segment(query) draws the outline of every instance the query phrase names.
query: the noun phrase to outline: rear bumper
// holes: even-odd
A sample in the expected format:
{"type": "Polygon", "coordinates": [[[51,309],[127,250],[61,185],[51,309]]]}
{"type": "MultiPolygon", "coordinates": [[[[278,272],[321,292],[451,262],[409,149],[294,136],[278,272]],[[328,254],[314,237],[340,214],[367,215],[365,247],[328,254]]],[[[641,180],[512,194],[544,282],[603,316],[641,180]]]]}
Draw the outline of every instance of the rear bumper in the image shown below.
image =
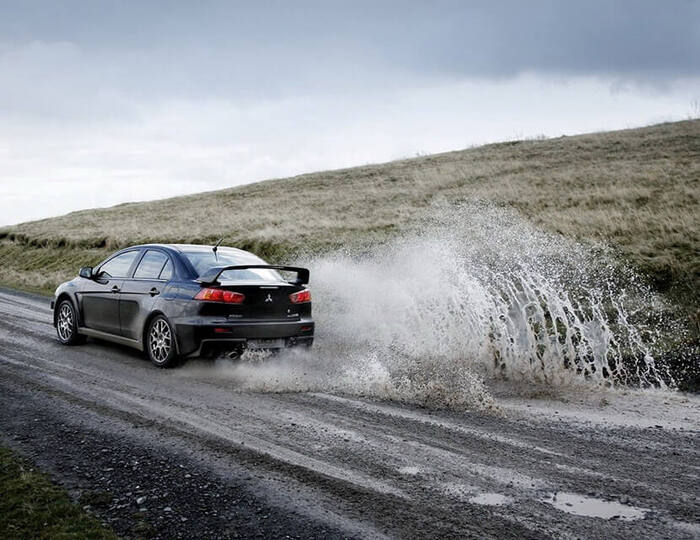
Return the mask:
{"type": "MultiPolygon", "coordinates": [[[[188,354],[187,357],[208,356],[215,356],[224,352],[239,349],[247,349],[247,340],[243,339],[203,339],[196,350],[188,354]]],[[[294,337],[284,338],[284,348],[301,347],[311,347],[313,343],[313,336],[304,336],[294,337]]]]}
{"type": "Polygon", "coordinates": [[[221,351],[239,348],[246,348],[248,339],[278,339],[283,340],[285,347],[290,347],[303,345],[309,346],[313,343],[314,331],[314,322],[311,318],[292,321],[242,321],[233,323],[226,321],[174,321],[180,354],[188,356],[198,356],[213,351],[221,351]]]}

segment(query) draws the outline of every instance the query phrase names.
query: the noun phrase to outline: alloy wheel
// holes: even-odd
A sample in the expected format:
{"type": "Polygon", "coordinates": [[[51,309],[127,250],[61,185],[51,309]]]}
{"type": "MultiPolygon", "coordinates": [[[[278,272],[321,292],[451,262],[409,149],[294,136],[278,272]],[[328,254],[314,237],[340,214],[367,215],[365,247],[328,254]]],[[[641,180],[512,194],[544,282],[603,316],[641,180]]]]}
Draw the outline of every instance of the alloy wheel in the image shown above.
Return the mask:
{"type": "Polygon", "coordinates": [[[71,338],[74,331],[74,320],[75,322],[73,311],[70,305],[65,301],[60,308],[57,320],[57,328],[58,334],[62,341],[69,341],[71,338]]]}
{"type": "Polygon", "coordinates": [[[149,338],[149,346],[152,359],[158,363],[164,363],[168,358],[172,348],[172,332],[167,322],[163,318],[157,319],[151,327],[149,338]]]}

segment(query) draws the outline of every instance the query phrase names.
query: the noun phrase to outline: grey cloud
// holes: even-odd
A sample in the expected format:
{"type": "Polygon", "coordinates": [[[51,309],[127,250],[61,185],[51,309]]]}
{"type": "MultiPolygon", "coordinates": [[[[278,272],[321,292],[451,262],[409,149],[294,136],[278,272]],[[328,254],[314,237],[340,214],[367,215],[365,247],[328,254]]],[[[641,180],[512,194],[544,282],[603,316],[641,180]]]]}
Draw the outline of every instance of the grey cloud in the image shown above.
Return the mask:
{"type": "Polygon", "coordinates": [[[327,1],[269,2],[140,2],[98,1],[36,2],[6,3],[0,23],[0,39],[5,48],[34,42],[71,42],[82,51],[84,66],[108,72],[105,80],[137,96],[158,93],[194,96],[200,93],[237,96],[285,95],[391,84],[397,78],[437,77],[508,77],[524,72],[539,72],[548,74],[611,75],[655,82],[700,74],[700,8],[697,1],[589,0],[580,2],[544,1],[439,1],[411,2],[377,1],[331,2],[327,1]]]}

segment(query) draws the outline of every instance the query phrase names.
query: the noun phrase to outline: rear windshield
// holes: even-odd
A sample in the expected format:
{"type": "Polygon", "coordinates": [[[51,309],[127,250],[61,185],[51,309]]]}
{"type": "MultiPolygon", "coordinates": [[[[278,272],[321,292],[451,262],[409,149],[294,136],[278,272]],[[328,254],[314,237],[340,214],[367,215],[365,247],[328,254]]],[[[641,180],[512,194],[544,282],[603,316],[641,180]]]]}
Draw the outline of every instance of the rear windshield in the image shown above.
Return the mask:
{"type": "MultiPolygon", "coordinates": [[[[220,249],[216,255],[211,251],[185,252],[183,253],[192,265],[198,276],[202,276],[214,267],[251,264],[255,265],[268,263],[250,254],[242,255],[236,252],[228,252],[220,249]]],[[[222,281],[279,282],[283,280],[278,272],[268,269],[246,269],[244,270],[231,270],[223,272],[218,280],[222,281]]]]}

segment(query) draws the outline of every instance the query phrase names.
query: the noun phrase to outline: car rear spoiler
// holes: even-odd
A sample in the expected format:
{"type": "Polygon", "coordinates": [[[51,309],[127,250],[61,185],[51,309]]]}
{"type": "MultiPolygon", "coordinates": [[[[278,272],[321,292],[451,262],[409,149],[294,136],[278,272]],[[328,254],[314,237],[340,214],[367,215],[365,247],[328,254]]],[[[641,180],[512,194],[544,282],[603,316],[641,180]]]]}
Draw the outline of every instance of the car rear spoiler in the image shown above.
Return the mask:
{"type": "Polygon", "coordinates": [[[299,285],[308,284],[310,275],[309,270],[305,268],[288,266],[272,265],[235,265],[231,266],[225,266],[212,268],[196,280],[203,285],[212,285],[219,284],[218,279],[222,272],[231,270],[262,269],[278,270],[296,272],[297,277],[292,283],[299,285]]]}

